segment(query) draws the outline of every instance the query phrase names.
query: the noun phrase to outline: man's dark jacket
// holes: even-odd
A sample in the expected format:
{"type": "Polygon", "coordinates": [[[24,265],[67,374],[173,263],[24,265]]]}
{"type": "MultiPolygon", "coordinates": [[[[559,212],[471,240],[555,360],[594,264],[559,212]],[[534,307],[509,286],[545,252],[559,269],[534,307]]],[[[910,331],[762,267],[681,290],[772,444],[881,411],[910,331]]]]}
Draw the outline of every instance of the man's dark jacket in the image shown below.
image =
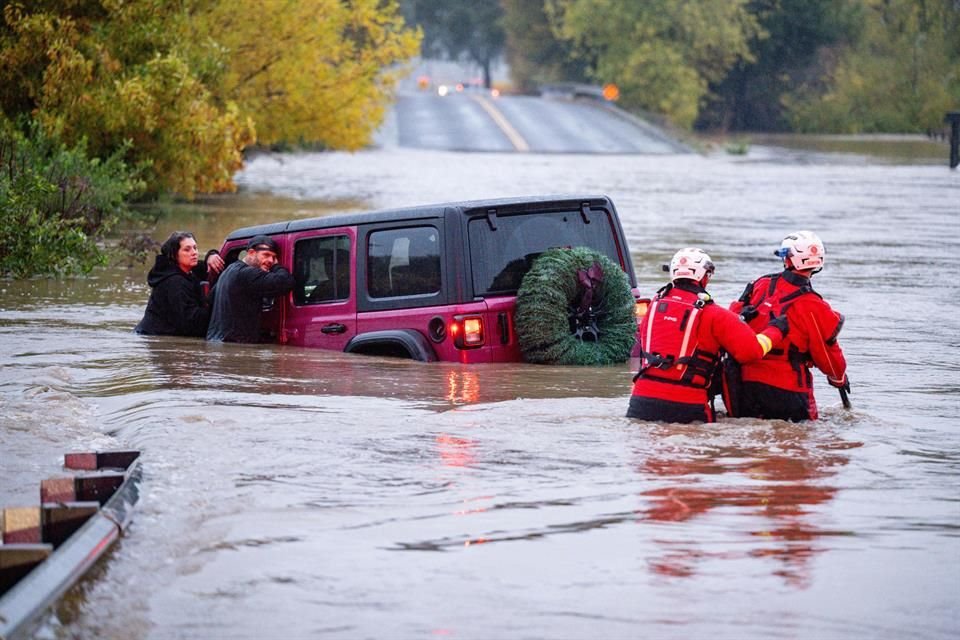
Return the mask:
{"type": "Polygon", "coordinates": [[[221,273],[213,290],[212,314],[206,336],[208,341],[218,341],[252,343],[261,342],[260,321],[263,298],[271,298],[288,293],[294,287],[294,278],[285,268],[275,264],[269,273],[238,260],[230,265],[221,273]]]}
{"type": "Polygon", "coordinates": [[[192,272],[184,273],[175,262],[163,255],[157,255],[155,264],[148,274],[147,281],[152,290],[143,318],[135,328],[136,333],[151,335],[172,335],[201,337],[205,335],[210,315],[210,309],[204,298],[200,281],[206,277],[206,264],[202,261],[192,272]]]}

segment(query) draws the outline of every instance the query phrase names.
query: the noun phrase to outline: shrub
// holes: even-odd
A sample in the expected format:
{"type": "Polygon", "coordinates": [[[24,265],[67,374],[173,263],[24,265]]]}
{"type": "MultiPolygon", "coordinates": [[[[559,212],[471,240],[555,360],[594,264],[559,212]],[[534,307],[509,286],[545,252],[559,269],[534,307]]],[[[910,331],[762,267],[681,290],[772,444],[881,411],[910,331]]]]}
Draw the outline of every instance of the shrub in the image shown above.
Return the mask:
{"type": "Polygon", "coordinates": [[[7,120],[0,118],[0,231],[0,275],[22,278],[34,275],[66,275],[88,273],[93,267],[106,263],[106,255],[99,242],[123,218],[130,214],[124,202],[141,191],[143,185],[121,159],[127,148],[122,148],[105,160],[87,157],[85,141],[69,149],[56,136],[44,133],[39,126],[29,123],[25,125],[26,133],[7,120]]]}

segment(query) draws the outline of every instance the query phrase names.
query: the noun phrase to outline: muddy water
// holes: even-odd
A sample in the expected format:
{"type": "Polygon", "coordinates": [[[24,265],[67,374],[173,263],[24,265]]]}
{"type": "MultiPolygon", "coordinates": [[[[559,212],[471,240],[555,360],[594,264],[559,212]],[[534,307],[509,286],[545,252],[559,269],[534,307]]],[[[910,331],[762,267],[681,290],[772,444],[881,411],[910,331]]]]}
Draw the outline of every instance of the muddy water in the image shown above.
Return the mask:
{"type": "Polygon", "coordinates": [[[630,366],[594,368],[428,364],[268,346],[207,345],[198,340],[143,338],[131,334],[148,296],[144,267],[110,269],[84,280],[0,282],[0,505],[34,503],[40,478],[57,473],[65,450],[123,447],[144,451],[143,495],[129,534],[47,621],[41,634],[52,638],[582,638],[586,637],[947,638],[960,634],[960,368],[955,246],[960,212],[960,175],[940,164],[754,145],[746,156],[551,156],[382,151],[256,158],[241,176],[241,194],[168,210],[158,219],[157,238],[178,227],[197,231],[202,249],[217,244],[231,228],[262,221],[467,198],[582,191],[608,193],[619,207],[642,288],[652,291],[663,283],[659,267],[680,245],[701,244],[718,264],[712,293],[723,303],[737,296],[746,280],[777,268],[771,252],[789,229],[812,228],[826,241],[829,262],[814,284],[848,319],[841,338],[850,362],[854,409],[846,411],[821,376],[817,381],[823,420],[803,425],[741,419],[704,427],[640,423],[623,418],[630,390],[630,366]]]}

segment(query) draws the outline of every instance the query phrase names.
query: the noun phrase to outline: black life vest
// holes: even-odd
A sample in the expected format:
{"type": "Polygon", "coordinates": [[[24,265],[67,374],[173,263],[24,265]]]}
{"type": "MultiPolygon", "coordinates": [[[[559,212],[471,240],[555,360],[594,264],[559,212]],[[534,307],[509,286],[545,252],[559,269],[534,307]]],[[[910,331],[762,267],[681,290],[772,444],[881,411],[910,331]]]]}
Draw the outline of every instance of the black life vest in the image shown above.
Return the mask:
{"type": "Polygon", "coordinates": [[[685,287],[669,284],[657,292],[644,321],[641,331],[642,341],[641,366],[633,381],[643,377],[661,382],[708,389],[719,359],[718,354],[699,348],[699,328],[704,307],[714,302],[704,290],[694,291],[685,287]]]}

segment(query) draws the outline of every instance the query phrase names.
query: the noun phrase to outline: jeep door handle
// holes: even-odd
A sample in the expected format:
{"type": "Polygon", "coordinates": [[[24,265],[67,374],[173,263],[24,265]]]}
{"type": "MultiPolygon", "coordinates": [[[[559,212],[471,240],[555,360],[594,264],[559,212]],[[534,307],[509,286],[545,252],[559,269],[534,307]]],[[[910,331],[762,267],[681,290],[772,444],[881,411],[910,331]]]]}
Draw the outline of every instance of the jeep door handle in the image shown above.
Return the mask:
{"type": "Polygon", "coordinates": [[[346,332],[347,328],[344,324],[336,323],[326,325],[321,328],[321,332],[325,334],[340,334],[346,332]]]}

